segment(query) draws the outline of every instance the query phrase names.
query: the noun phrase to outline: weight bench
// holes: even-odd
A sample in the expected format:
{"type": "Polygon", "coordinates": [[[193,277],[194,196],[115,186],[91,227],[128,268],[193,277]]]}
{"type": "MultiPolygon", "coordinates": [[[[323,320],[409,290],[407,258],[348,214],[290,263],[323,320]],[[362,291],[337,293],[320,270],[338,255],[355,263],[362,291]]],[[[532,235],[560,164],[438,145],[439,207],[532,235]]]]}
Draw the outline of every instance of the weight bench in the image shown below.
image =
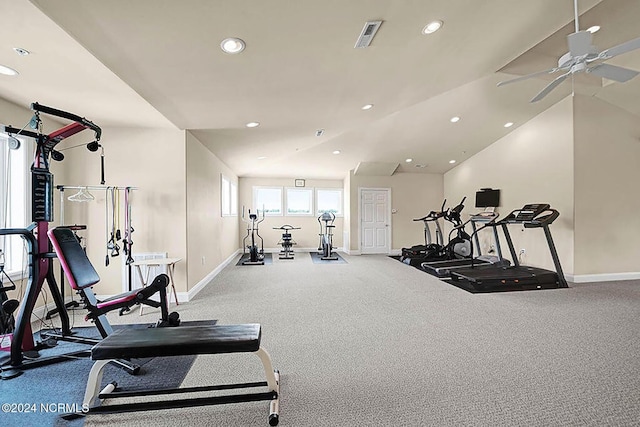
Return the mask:
{"type": "Polygon", "coordinates": [[[273,369],[269,354],[260,346],[261,336],[261,326],[257,324],[239,324],[237,325],[183,326],[178,328],[132,329],[117,330],[92,348],[90,357],[96,361],[90,372],[83,402],[84,413],[69,414],[73,416],[79,416],[96,413],[115,413],[165,409],[270,400],[269,425],[274,426],[279,422],[279,372],[273,369]],[[104,368],[109,362],[118,359],[233,353],[246,353],[251,352],[260,357],[266,377],[266,382],[206,386],[136,391],[118,391],[116,383],[110,383],[100,392],[104,368]],[[267,392],[155,401],[149,401],[101,406],[102,401],[109,398],[132,397],[227,390],[267,386],[267,392]]]}
{"type": "Polygon", "coordinates": [[[103,338],[111,334],[113,330],[105,315],[112,310],[127,309],[135,305],[142,304],[161,308],[161,318],[156,326],[176,326],[180,323],[178,313],[168,313],[167,293],[166,289],[170,280],[166,274],[160,274],[147,286],[116,295],[106,299],[98,300],[91,288],[99,282],[100,278],[87,256],[84,250],[70,229],[63,227],[58,227],[48,231],[48,235],[56,255],[59,260],[70,287],[80,295],[88,312],[86,319],[94,322],[103,338]],[[160,295],[160,302],[149,299],[156,294],[160,295]]]}

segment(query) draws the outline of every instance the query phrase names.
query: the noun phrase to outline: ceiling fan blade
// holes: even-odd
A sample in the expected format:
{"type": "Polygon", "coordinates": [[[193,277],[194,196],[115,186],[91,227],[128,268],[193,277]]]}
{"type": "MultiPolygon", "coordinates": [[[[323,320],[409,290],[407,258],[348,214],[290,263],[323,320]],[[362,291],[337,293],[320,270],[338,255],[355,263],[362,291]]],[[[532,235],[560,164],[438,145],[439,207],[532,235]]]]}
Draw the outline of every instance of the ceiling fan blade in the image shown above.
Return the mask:
{"type": "Polygon", "coordinates": [[[602,59],[608,59],[621,54],[629,52],[636,49],[640,48],[640,37],[612,47],[601,52],[599,56],[602,59]]]}
{"type": "Polygon", "coordinates": [[[536,102],[542,99],[543,98],[556,87],[564,81],[571,73],[569,72],[557,77],[530,101],[532,103],[536,102]]]}
{"type": "Polygon", "coordinates": [[[551,74],[560,70],[562,68],[553,68],[546,70],[537,72],[505,81],[500,82],[496,85],[499,87],[508,84],[524,80],[541,75],[547,74],[551,74]]]}
{"type": "Polygon", "coordinates": [[[607,64],[599,64],[595,66],[587,69],[588,73],[596,75],[600,77],[612,80],[619,82],[625,82],[637,76],[640,72],[633,70],[613,65],[607,64]]]}
{"type": "Polygon", "coordinates": [[[568,35],[567,38],[568,43],[570,52],[572,57],[577,57],[586,55],[591,52],[592,40],[592,34],[587,31],[582,31],[574,33],[568,35]]]}

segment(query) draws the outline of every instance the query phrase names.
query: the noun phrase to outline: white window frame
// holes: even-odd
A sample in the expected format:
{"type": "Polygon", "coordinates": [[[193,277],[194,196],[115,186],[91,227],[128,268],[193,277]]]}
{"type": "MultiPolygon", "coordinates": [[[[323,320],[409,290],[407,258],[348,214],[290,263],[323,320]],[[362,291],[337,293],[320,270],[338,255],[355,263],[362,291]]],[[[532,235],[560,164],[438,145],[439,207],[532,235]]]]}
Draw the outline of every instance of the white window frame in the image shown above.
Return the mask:
{"type": "Polygon", "coordinates": [[[253,206],[256,211],[262,212],[265,207],[258,201],[258,193],[262,190],[276,190],[280,192],[280,204],[278,212],[271,212],[267,211],[263,213],[266,216],[284,216],[284,208],[283,210],[284,202],[284,192],[283,187],[275,186],[253,186],[253,206]]]}
{"type": "Polygon", "coordinates": [[[237,184],[232,180],[228,178],[223,174],[221,174],[221,190],[220,194],[221,208],[221,217],[228,217],[237,216],[238,212],[237,199],[238,199],[237,188],[237,184]]]}
{"type": "MultiPolygon", "coordinates": [[[[16,150],[10,150],[8,144],[8,135],[0,133],[0,184],[0,228],[26,228],[31,222],[31,175],[30,166],[32,162],[35,143],[30,139],[16,137],[20,143],[20,147],[16,150]],[[11,171],[16,167],[16,163],[21,165],[23,173],[18,176],[14,173],[10,176],[11,171]],[[12,194],[23,198],[16,204],[11,205],[12,194]],[[7,156],[12,156],[11,167],[6,168],[7,156]],[[17,177],[20,182],[13,182],[17,177]],[[5,206],[6,201],[10,202],[5,206]]],[[[24,241],[17,235],[0,236],[0,249],[4,250],[5,271],[13,280],[22,278],[26,256],[24,252],[24,241]]]]}
{"type": "Polygon", "coordinates": [[[284,193],[285,191],[285,207],[284,212],[285,216],[314,216],[314,208],[315,204],[314,202],[315,196],[314,189],[306,187],[305,188],[295,187],[286,187],[284,193]],[[309,211],[305,213],[289,213],[289,192],[309,193],[309,211]]]}

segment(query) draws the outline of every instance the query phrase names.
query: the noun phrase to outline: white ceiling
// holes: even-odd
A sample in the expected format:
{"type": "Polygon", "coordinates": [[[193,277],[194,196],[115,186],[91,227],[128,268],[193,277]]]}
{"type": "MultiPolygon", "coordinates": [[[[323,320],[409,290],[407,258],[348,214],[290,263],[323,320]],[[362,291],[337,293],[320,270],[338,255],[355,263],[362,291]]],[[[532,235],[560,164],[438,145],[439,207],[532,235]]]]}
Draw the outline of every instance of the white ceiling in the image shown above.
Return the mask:
{"type": "MultiPolygon", "coordinates": [[[[566,35],[573,32],[573,0],[277,0],[263,1],[241,0],[108,0],[0,0],[3,24],[0,28],[0,63],[21,71],[18,77],[0,76],[0,97],[25,107],[35,101],[86,117],[101,126],[177,127],[190,130],[214,153],[240,176],[272,176],[306,178],[342,178],[361,162],[400,163],[398,171],[442,173],[456,166],[448,160],[465,160],[574,91],[596,96],[640,116],[640,76],[626,83],[604,84],[600,80],[570,79],[537,104],[527,102],[549,82],[541,77],[498,88],[498,81],[556,66],[558,57],[566,52],[566,35]],[[353,48],[366,20],[384,20],[370,47],[363,49],[353,48]],[[218,45],[228,36],[241,37],[248,45],[240,55],[223,54],[218,45]],[[422,28],[434,18],[444,20],[444,27],[434,35],[421,35],[422,28]],[[25,58],[16,55],[11,48],[22,47],[33,53],[25,58]],[[249,130],[244,124],[258,120],[260,126],[249,130]],[[453,115],[462,117],[458,124],[448,121],[453,115]],[[375,107],[363,112],[362,105],[372,103],[375,107]],[[507,121],[516,123],[509,129],[502,127],[507,121]],[[324,135],[316,137],[317,129],[324,129],[324,135]]],[[[640,36],[640,0],[579,0],[581,30],[598,23],[602,28],[593,38],[600,50],[640,36]]],[[[609,63],[640,70],[640,50],[614,58],[609,63]]],[[[107,131],[102,140],[108,146],[107,131]]]]}

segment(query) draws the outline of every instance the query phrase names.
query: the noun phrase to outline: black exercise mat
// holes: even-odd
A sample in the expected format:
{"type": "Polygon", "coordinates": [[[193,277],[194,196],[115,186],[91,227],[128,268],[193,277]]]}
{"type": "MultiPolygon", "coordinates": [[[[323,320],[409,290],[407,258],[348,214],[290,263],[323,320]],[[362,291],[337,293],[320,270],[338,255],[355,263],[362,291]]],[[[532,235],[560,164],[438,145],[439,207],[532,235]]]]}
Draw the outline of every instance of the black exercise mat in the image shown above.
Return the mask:
{"type": "MultiPolygon", "coordinates": [[[[273,263],[272,254],[270,253],[265,253],[264,256],[264,265],[269,265],[273,263]]],[[[236,266],[241,266],[244,261],[248,261],[250,258],[250,254],[246,253],[245,255],[244,253],[236,264],[236,266]]],[[[255,264],[259,266],[261,264],[255,264]]],[[[253,265],[249,265],[247,266],[251,266],[253,265]]]]}
{"type": "Polygon", "coordinates": [[[322,255],[317,253],[318,252],[310,252],[311,260],[312,258],[313,263],[318,264],[346,264],[347,262],[338,254],[334,252],[332,254],[338,258],[337,260],[323,260],[321,259],[322,255]]]}
{"type": "Polygon", "coordinates": [[[426,273],[426,271],[419,266],[414,266],[410,264],[403,262],[401,256],[391,255],[389,257],[401,262],[402,263],[408,266],[413,267],[421,271],[426,273]]]}
{"type": "MultiPolygon", "coordinates": [[[[62,419],[60,415],[74,409],[81,409],[84,393],[89,372],[94,362],[86,358],[66,361],[26,370],[20,376],[0,383],[2,411],[2,424],[13,427],[52,426],[78,427],[85,424],[82,418],[70,421],[62,419]]],[[[102,387],[115,380],[121,389],[132,390],[159,388],[175,388],[180,386],[196,358],[195,356],[161,357],[131,360],[141,367],[138,375],[131,375],[118,367],[110,365],[105,368],[102,387]]],[[[60,342],[56,347],[40,351],[41,357],[45,357],[89,348],[89,346],[74,343],[60,342]]],[[[94,337],[98,331],[93,327],[73,328],[78,336],[94,337]]],[[[196,322],[184,322],[189,325],[200,324],[216,324],[215,320],[196,322]]],[[[125,325],[137,328],[148,328],[147,323],[138,325],[125,325]]],[[[114,330],[124,326],[114,325],[114,330]]]]}

